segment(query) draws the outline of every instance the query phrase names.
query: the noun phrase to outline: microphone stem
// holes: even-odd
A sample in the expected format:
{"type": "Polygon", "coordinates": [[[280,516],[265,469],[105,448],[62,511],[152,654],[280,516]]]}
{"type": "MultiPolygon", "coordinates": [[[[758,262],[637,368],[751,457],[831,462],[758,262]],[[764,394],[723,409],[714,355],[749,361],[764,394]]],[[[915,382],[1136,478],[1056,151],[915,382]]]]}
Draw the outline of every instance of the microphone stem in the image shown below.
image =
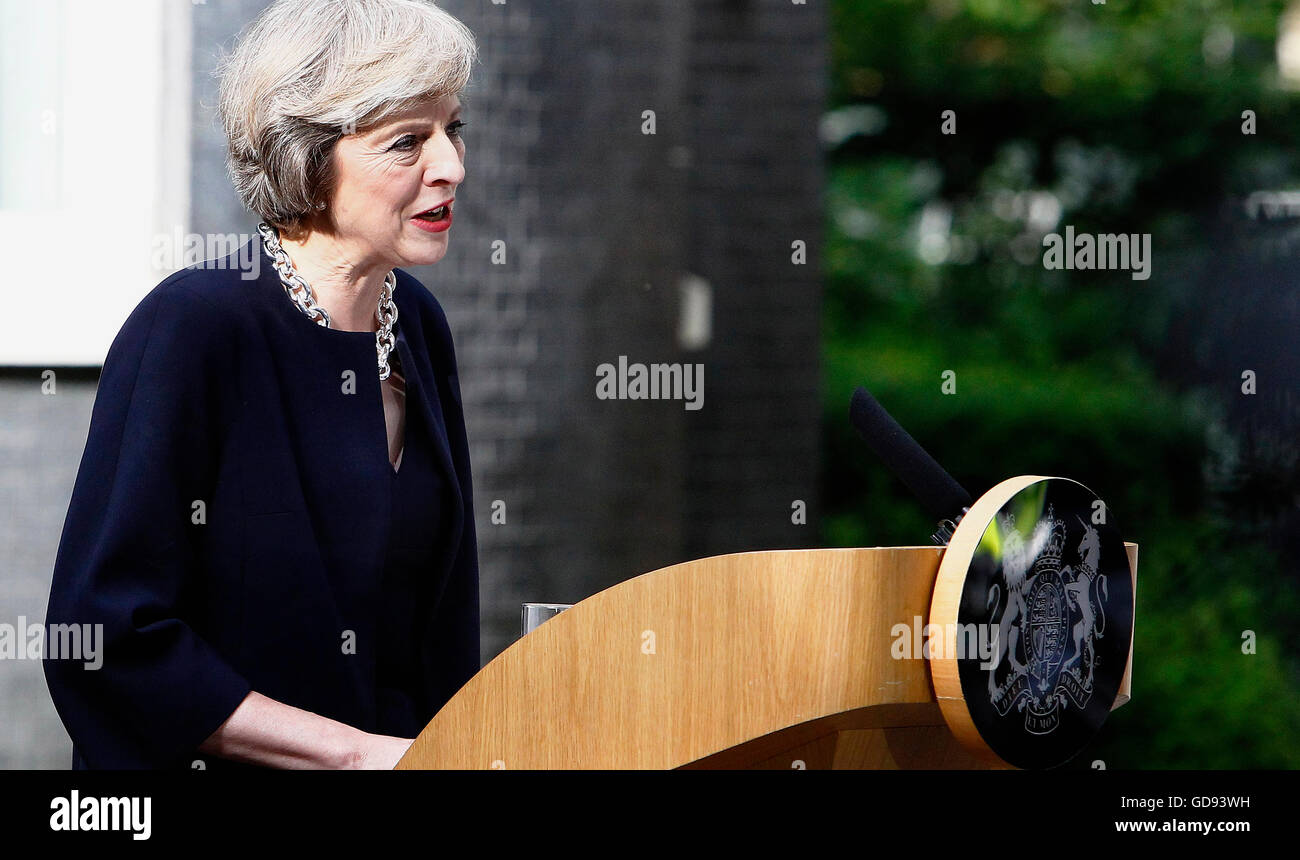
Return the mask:
{"type": "Polygon", "coordinates": [[[941,520],[938,524],[938,528],[935,533],[930,536],[933,543],[939,546],[947,546],[955,532],[956,527],[970,509],[968,506],[963,506],[960,512],[955,519],[947,519],[941,520]]]}

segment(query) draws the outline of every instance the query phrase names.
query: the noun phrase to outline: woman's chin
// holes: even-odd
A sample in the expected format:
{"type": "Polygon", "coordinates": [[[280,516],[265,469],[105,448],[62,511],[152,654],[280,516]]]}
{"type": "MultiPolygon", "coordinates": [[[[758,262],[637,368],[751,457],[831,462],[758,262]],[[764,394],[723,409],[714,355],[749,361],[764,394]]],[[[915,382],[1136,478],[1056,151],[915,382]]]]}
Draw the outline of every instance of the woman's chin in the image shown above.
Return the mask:
{"type": "Polygon", "coordinates": [[[424,265],[431,265],[438,262],[445,256],[448,245],[445,234],[431,238],[423,238],[421,242],[408,244],[404,256],[408,262],[407,265],[417,266],[424,265]]]}

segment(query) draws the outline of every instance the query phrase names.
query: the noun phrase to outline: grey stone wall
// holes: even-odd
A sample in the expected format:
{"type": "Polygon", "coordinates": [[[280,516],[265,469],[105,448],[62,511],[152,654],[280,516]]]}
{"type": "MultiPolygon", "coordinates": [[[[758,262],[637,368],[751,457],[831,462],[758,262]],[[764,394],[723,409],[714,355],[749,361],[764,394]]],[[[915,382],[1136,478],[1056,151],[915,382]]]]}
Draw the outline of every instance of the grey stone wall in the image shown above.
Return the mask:
{"type": "Polygon", "coordinates": [[[707,404],[686,441],[685,555],[691,557],[778,547],[815,546],[821,405],[820,398],[821,235],[823,167],[816,130],[823,106],[827,43],[823,4],[720,0],[698,4],[688,67],[692,167],[689,182],[688,268],[713,284],[714,338],[704,354],[710,388],[707,404]],[[807,524],[792,523],[792,504],[798,499],[807,507],[807,524]],[[795,241],[805,243],[805,263],[793,263],[795,241]]]}

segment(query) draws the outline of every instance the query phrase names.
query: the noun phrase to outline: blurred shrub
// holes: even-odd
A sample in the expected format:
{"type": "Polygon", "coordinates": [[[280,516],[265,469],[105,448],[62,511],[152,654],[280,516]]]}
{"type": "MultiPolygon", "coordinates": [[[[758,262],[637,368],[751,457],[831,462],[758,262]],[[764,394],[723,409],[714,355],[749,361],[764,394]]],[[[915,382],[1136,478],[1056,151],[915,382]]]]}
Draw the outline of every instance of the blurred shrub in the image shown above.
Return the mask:
{"type": "MultiPolygon", "coordinates": [[[[1274,86],[1273,46],[1281,3],[1063,4],[1022,0],[837,1],[833,7],[832,104],[823,132],[830,151],[825,272],[825,543],[830,546],[925,544],[934,525],[857,438],[846,419],[853,386],[864,384],[974,494],[1017,474],[1061,475],[1081,481],[1106,499],[1126,539],[1141,544],[1133,701],[1115,713],[1099,740],[1072,768],[1103,758],[1110,767],[1300,767],[1300,670],[1293,647],[1300,620],[1294,566],[1287,568],[1259,516],[1225,503],[1224,454],[1241,434],[1229,415],[1236,370],[1225,374],[1215,337],[1219,318],[1201,308],[1223,207],[1254,188],[1296,184],[1299,121],[1293,96],[1274,86]],[[1133,280],[1128,272],[1048,271],[1041,265],[1042,235],[1068,225],[1080,232],[1150,233],[1157,255],[1150,281],[1133,280]],[[1241,135],[1241,111],[1247,107],[1268,118],[1255,137],[1241,135]],[[956,111],[957,135],[939,133],[944,110],[956,111]],[[956,394],[941,393],[944,371],[955,373],[956,394]],[[1255,654],[1241,653],[1245,629],[1255,633],[1255,654]]],[[[1294,456],[1269,489],[1251,483],[1255,496],[1295,500],[1294,456]]]]}

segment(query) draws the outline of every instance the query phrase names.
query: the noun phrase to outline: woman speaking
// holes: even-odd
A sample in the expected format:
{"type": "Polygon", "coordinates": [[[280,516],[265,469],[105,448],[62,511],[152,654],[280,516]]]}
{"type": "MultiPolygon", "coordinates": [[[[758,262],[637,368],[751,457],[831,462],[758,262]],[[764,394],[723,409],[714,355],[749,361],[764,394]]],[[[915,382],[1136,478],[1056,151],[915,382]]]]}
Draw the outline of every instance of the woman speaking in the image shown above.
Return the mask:
{"type": "Polygon", "coordinates": [[[431,265],[446,255],[457,191],[465,177],[460,96],[476,58],[474,37],[458,20],[423,0],[276,0],[253,22],[221,65],[220,108],[234,184],[244,204],[263,220],[255,247],[178,271],[157,285],[129,315],[107,354],[55,566],[46,622],[100,630],[101,667],[47,657],[44,668],[53,700],[73,742],[73,768],[393,768],[427,721],[479,668],[478,566],[470,470],[454,348],[445,315],[434,296],[401,267],[431,265]]]}

